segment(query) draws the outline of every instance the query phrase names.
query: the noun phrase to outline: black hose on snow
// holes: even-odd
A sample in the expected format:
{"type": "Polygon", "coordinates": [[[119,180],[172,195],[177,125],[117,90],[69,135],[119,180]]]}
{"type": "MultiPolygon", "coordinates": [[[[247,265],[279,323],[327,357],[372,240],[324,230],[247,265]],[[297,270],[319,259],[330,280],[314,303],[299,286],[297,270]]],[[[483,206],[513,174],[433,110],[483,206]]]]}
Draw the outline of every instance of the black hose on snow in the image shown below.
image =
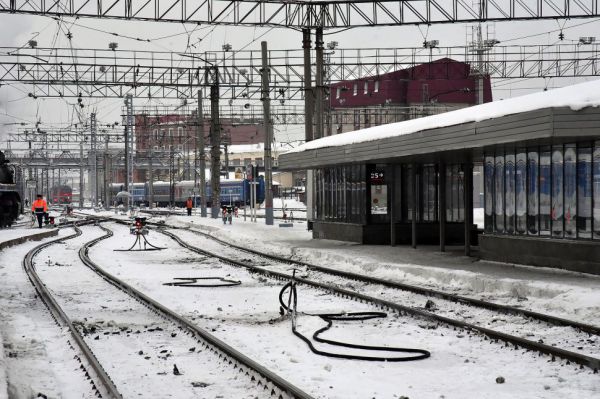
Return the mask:
{"type": "MultiPolygon", "coordinates": [[[[292,327],[292,332],[306,343],[313,353],[323,356],[353,360],[378,361],[399,362],[421,360],[430,357],[430,352],[422,349],[408,348],[400,348],[377,346],[361,345],[331,340],[319,337],[321,334],[329,330],[332,326],[334,321],[361,321],[387,317],[387,313],[381,312],[351,312],[353,313],[319,314],[307,314],[313,316],[317,316],[328,323],[326,326],[316,331],[312,336],[315,341],[332,345],[356,349],[375,351],[407,353],[413,353],[416,355],[397,357],[366,356],[343,354],[322,351],[315,348],[310,339],[297,331],[295,321],[293,320],[292,327]]],[[[279,301],[282,309],[288,312],[296,308],[297,300],[297,293],[295,284],[290,281],[282,289],[279,294],[279,301]],[[287,304],[284,301],[283,297],[288,287],[290,291],[287,304]]],[[[296,314],[292,313],[292,317],[294,318],[296,314]]]]}

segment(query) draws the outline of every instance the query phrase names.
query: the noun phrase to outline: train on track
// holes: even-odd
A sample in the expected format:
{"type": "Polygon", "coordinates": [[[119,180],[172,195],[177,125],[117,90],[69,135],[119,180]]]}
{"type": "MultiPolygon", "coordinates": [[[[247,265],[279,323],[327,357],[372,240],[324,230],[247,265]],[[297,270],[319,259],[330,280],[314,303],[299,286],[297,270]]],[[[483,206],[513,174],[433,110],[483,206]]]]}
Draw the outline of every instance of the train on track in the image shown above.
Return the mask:
{"type": "Polygon", "coordinates": [[[50,203],[59,205],[72,204],[72,190],[71,186],[65,185],[59,185],[51,188],[50,195],[50,203]]]}
{"type": "MultiPolygon", "coordinates": [[[[251,185],[249,180],[245,179],[221,179],[220,205],[228,205],[241,206],[250,204],[251,196],[251,185]]],[[[186,200],[190,197],[194,200],[196,204],[200,204],[200,197],[197,188],[194,187],[194,181],[182,181],[174,183],[174,206],[185,207],[186,200]]],[[[171,183],[167,182],[159,182],[153,182],[153,201],[160,207],[169,206],[170,202],[171,183]]],[[[144,183],[133,183],[131,186],[131,196],[133,204],[138,206],[142,205],[146,206],[149,205],[149,185],[147,181],[144,183]]],[[[263,176],[259,176],[256,186],[256,203],[260,204],[264,201],[265,195],[265,185],[263,176]]],[[[124,190],[124,183],[113,183],[110,187],[111,204],[120,203],[117,194],[124,190]]],[[[206,185],[207,206],[212,206],[212,199],[211,182],[207,180],[206,185]]]]}
{"type": "Polygon", "coordinates": [[[22,211],[22,205],[21,198],[17,190],[14,175],[14,171],[10,165],[10,163],[5,157],[4,153],[0,151],[0,228],[11,226],[18,216],[22,211]]]}

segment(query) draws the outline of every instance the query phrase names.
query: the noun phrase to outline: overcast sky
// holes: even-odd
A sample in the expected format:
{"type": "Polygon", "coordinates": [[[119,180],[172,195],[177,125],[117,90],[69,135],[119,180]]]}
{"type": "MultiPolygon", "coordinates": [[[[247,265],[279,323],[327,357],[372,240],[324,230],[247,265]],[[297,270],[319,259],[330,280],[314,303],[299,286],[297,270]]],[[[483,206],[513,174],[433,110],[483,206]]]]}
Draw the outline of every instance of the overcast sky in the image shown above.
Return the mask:
{"type": "MultiPolygon", "coordinates": [[[[301,33],[294,30],[278,28],[218,27],[166,23],[64,18],[62,25],[63,30],[58,30],[58,22],[50,18],[10,14],[0,14],[0,46],[23,46],[31,39],[35,39],[40,47],[69,47],[69,41],[63,31],[69,30],[73,36],[71,43],[74,48],[96,48],[107,49],[109,42],[118,41],[119,49],[173,51],[185,51],[189,41],[197,51],[220,51],[223,44],[230,43],[234,51],[247,45],[246,49],[260,49],[260,40],[267,40],[271,49],[301,49],[301,33]],[[142,42],[84,28],[92,28],[145,39],[153,39],[174,34],[182,35],[148,42],[142,42]]],[[[325,42],[336,40],[341,48],[404,47],[421,47],[424,40],[439,40],[439,46],[462,46],[467,42],[469,27],[464,24],[450,24],[418,27],[413,26],[353,29],[326,36],[325,42]]],[[[32,99],[27,96],[29,89],[25,86],[13,86],[1,85],[0,90],[0,139],[4,138],[6,132],[16,130],[12,123],[24,121],[34,123],[38,118],[47,126],[54,124],[68,124],[78,120],[74,112],[76,99],[32,99]]],[[[558,42],[558,31],[562,28],[565,35],[564,43],[577,42],[580,36],[595,36],[595,32],[599,32],[600,19],[577,19],[566,21],[540,21],[506,22],[491,24],[488,28],[502,44],[525,44],[550,45],[558,42]]],[[[580,81],[572,78],[530,80],[492,81],[494,99],[501,99],[554,87],[560,87],[580,81]]],[[[101,123],[110,123],[120,120],[121,99],[85,99],[84,117],[95,110],[101,123]]],[[[277,127],[276,138],[281,141],[289,141],[303,137],[303,126],[277,127]]]]}

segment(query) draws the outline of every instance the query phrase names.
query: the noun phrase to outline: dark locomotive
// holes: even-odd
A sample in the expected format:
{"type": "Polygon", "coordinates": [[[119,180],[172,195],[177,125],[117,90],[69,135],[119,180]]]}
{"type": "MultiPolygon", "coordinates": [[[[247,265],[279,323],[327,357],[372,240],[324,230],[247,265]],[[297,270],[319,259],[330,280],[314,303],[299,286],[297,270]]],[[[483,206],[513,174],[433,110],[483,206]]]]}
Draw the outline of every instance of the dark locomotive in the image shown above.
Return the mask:
{"type": "Polygon", "coordinates": [[[9,164],[9,162],[5,157],[4,153],[0,151],[0,228],[11,226],[14,221],[16,220],[22,209],[21,199],[14,180],[14,171],[9,164]]]}

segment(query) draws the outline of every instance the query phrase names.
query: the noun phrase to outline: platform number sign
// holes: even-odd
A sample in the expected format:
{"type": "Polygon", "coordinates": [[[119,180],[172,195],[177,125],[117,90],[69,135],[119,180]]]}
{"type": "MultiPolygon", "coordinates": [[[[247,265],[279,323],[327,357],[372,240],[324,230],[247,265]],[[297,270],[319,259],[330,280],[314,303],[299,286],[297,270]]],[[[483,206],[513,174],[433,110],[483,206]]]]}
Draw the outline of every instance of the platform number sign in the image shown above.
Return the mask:
{"type": "Polygon", "coordinates": [[[370,176],[369,180],[370,184],[375,185],[379,185],[384,184],[385,180],[384,170],[374,170],[370,172],[370,176]]]}

